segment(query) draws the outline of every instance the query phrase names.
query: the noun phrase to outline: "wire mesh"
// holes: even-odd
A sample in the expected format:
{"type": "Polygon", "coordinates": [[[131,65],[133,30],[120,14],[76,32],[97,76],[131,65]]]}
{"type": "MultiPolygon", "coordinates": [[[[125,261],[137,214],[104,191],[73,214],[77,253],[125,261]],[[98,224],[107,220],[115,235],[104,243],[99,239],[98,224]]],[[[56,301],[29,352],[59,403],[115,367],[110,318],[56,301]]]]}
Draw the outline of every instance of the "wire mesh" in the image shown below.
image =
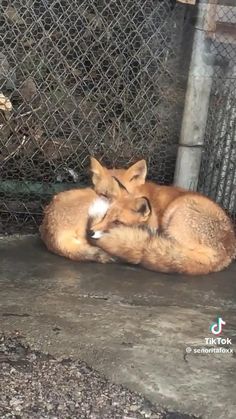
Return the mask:
{"type": "Polygon", "coordinates": [[[150,177],[162,183],[172,182],[184,96],[184,89],[177,78],[185,5],[176,5],[174,0],[93,0],[88,1],[66,0],[14,0],[10,2],[3,0],[0,5],[0,92],[12,103],[13,111],[4,111],[0,101],[0,232],[24,231],[35,228],[40,220],[43,205],[55,191],[88,183],[88,172],[89,156],[93,155],[109,166],[126,166],[140,158],[147,158],[150,177]]]}
{"type": "Polygon", "coordinates": [[[215,6],[213,1],[213,20],[214,30],[210,35],[211,49],[215,58],[214,72],[210,100],[206,130],[204,150],[202,160],[199,183],[199,190],[207,195],[211,197],[219,203],[231,214],[232,218],[236,221],[236,9],[235,2],[230,0],[225,1],[219,0],[215,6]]]}

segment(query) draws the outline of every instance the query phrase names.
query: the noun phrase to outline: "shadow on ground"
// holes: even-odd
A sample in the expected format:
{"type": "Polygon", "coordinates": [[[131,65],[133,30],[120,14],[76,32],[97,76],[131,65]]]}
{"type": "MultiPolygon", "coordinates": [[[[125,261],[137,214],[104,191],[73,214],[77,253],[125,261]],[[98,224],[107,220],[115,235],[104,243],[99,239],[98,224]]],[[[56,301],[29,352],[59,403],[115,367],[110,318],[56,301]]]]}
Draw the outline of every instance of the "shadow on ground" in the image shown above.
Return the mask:
{"type": "Polygon", "coordinates": [[[113,381],[126,386],[132,390],[140,392],[153,402],[164,409],[174,410],[189,414],[201,415],[205,418],[235,419],[236,359],[233,351],[236,341],[236,264],[232,265],[227,271],[204,277],[191,278],[183,276],[158,274],[134,267],[122,265],[107,265],[74,263],[48,253],[36,237],[2,238],[0,242],[1,261],[0,272],[0,307],[1,331],[7,333],[19,331],[33,348],[59,356],[81,359],[113,381]],[[221,337],[231,339],[226,345],[206,344],[205,338],[212,337],[209,330],[210,325],[218,316],[227,321],[221,337]],[[203,347],[214,350],[221,346],[225,352],[217,353],[200,353],[203,347]]]}

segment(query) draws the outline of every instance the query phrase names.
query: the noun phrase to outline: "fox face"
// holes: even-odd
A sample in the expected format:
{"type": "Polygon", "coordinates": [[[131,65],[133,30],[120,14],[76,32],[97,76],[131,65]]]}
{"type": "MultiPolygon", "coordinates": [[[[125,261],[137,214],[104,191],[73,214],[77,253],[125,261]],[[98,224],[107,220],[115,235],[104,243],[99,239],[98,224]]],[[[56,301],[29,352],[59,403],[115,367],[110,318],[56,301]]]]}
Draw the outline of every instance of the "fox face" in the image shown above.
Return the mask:
{"type": "MultiPolygon", "coordinates": [[[[127,169],[108,169],[102,166],[96,159],[92,157],[91,162],[92,181],[94,185],[94,189],[99,197],[94,201],[89,210],[89,224],[98,225],[102,222],[110,224],[108,220],[113,218],[113,212],[117,214],[120,212],[120,219],[123,219],[123,225],[126,218],[127,218],[127,225],[142,222],[142,216],[141,211],[142,203],[140,202],[140,211],[135,210],[139,204],[132,201],[131,196],[129,197],[130,192],[134,192],[137,188],[145,183],[147,172],[147,168],[145,160],[141,160],[136,163],[127,169]],[[128,200],[130,205],[131,211],[129,211],[128,206],[124,214],[123,211],[128,204],[128,200]],[[115,201],[117,205],[113,205],[110,212],[110,207],[115,201]],[[107,214],[109,209],[109,215],[107,214]]],[[[111,225],[117,225],[118,223],[116,219],[116,223],[111,223],[111,225]]]]}
{"type": "MultiPolygon", "coordinates": [[[[140,197],[134,198],[133,196],[123,192],[124,196],[118,200],[111,202],[107,198],[104,202],[104,198],[99,198],[90,206],[89,211],[88,236],[93,239],[97,239],[101,238],[103,234],[115,227],[123,225],[128,226],[134,226],[147,224],[151,214],[151,206],[149,200],[145,197],[140,197]],[[100,216],[100,220],[98,223],[98,212],[100,216]],[[103,212],[103,218],[101,218],[103,212]]],[[[122,194],[122,188],[120,192],[122,194]]]]}
{"type": "Polygon", "coordinates": [[[92,157],[91,162],[90,168],[92,173],[92,183],[93,183],[95,192],[99,195],[109,199],[116,199],[122,196],[121,190],[119,182],[126,188],[129,193],[134,192],[136,188],[144,184],[146,179],[147,171],[147,166],[145,160],[141,160],[136,163],[127,169],[108,169],[102,166],[96,159],[92,157]]]}

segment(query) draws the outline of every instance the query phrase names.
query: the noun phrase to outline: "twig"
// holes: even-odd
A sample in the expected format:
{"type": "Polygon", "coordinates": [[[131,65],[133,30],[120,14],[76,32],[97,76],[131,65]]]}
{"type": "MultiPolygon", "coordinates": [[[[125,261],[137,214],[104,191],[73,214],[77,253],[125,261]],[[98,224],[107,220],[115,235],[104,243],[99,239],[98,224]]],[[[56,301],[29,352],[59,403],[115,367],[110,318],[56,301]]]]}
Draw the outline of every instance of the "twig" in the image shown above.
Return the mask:
{"type": "Polygon", "coordinates": [[[37,107],[39,108],[33,109],[30,111],[23,113],[25,114],[20,114],[15,117],[17,118],[24,117],[33,113],[34,112],[36,112],[41,109],[41,106],[37,107]]]}
{"type": "Polygon", "coordinates": [[[23,136],[23,138],[22,142],[18,145],[16,149],[3,159],[3,162],[7,162],[10,158],[15,156],[25,143],[26,137],[27,136],[23,136]]]}

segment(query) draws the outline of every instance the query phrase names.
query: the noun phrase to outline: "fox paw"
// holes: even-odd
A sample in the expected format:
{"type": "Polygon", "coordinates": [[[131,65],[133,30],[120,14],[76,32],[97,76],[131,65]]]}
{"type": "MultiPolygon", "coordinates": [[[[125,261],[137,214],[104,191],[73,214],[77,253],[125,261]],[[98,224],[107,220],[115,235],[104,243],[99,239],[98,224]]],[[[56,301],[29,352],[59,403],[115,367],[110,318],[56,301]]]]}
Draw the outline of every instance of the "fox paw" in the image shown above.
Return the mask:
{"type": "Polygon", "coordinates": [[[115,258],[111,256],[107,253],[102,251],[103,250],[98,250],[96,257],[96,260],[100,263],[110,263],[115,262],[115,258]]]}

